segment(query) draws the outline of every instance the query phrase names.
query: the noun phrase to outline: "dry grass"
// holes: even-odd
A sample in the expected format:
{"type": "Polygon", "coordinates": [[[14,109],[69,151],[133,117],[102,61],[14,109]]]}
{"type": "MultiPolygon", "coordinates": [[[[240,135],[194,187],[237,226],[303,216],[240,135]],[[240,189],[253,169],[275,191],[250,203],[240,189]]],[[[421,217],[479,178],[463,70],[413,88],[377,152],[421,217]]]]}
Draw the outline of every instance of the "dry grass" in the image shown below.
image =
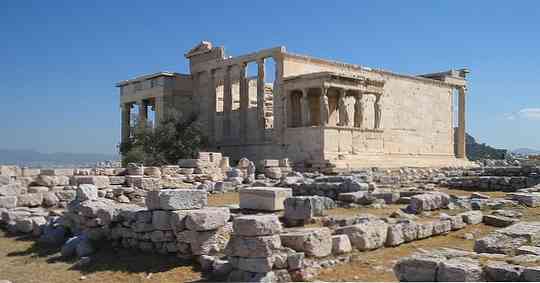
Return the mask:
{"type": "Polygon", "coordinates": [[[23,238],[7,237],[5,233],[0,231],[0,279],[5,279],[14,282],[80,282],[83,275],[87,278],[82,281],[103,282],[141,282],[150,280],[156,282],[194,282],[202,280],[202,275],[193,266],[192,262],[184,262],[173,256],[167,256],[146,254],[141,254],[135,251],[125,250],[115,250],[111,248],[101,248],[92,258],[92,262],[83,267],[77,267],[74,261],[64,261],[59,258],[58,248],[50,248],[38,245],[31,238],[23,238]]]}

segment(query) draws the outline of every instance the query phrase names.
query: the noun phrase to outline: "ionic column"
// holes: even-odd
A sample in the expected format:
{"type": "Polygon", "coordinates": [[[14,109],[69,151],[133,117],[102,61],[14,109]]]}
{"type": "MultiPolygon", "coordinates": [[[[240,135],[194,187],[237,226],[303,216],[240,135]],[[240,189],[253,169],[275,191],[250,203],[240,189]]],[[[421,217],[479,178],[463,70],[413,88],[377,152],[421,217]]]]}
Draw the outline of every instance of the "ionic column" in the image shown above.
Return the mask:
{"type": "Polygon", "coordinates": [[[458,112],[459,110],[458,119],[459,117],[457,132],[457,149],[456,158],[466,158],[466,120],[465,122],[466,116],[466,98],[467,90],[465,86],[458,88],[459,96],[459,107],[458,112]]]}
{"type": "Polygon", "coordinates": [[[259,132],[258,136],[260,141],[265,141],[265,104],[265,62],[264,58],[257,60],[258,71],[257,80],[257,128],[259,132]]]}
{"type": "Polygon", "coordinates": [[[328,124],[329,114],[330,114],[329,109],[329,104],[327,95],[328,93],[328,88],[326,87],[322,87],[321,89],[320,104],[320,126],[325,126],[328,124]]]}
{"type": "Polygon", "coordinates": [[[137,125],[141,128],[145,128],[147,124],[148,111],[147,110],[147,104],[145,100],[141,100],[137,103],[139,107],[138,120],[139,125],[137,125]]]}
{"type": "Polygon", "coordinates": [[[209,80],[208,81],[209,104],[208,115],[208,134],[210,146],[215,144],[215,124],[216,102],[216,96],[215,73],[215,69],[208,71],[209,80]]]}
{"type": "Polygon", "coordinates": [[[309,89],[306,89],[308,88],[300,90],[302,91],[301,110],[301,120],[302,118],[301,124],[305,127],[307,127],[311,125],[310,113],[309,100],[308,93],[309,89]]]}
{"type": "Polygon", "coordinates": [[[159,97],[155,97],[154,103],[155,115],[155,119],[154,123],[156,127],[159,126],[159,125],[164,118],[165,117],[164,108],[164,97],[162,96],[157,96],[159,97]]]}
{"type": "Polygon", "coordinates": [[[223,113],[224,111],[223,122],[223,137],[230,137],[231,129],[231,119],[232,105],[233,101],[232,98],[232,91],[231,70],[231,66],[227,66],[225,70],[224,84],[223,113]]]}
{"type": "Polygon", "coordinates": [[[130,103],[124,103],[121,107],[122,116],[121,119],[121,134],[122,134],[121,138],[121,142],[127,142],[130,136],[131,127],[130,122],[131,110],[132,104],[130,103]]]}
{"type": "Polygon", "coordinates": [[[240,86],[239,92],[240,100],[240,116],[239,114],[240,120],[240,137],[241,141],[245,143],[247,140],[248,121],[247,121],[249,102],[249,96],[248,81],[246,77],[246,63],[241,63],[239,66],[240,70],[239,74],[240,82],[239,80],[240,86]]]}

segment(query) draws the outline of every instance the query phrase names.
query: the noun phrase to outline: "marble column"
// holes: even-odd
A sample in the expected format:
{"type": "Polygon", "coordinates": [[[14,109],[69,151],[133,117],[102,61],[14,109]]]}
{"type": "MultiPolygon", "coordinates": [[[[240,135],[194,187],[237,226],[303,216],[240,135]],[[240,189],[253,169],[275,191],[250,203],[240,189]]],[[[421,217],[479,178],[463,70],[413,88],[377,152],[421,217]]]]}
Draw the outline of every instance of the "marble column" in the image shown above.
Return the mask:
{"type": "Polygon", "coordinates": [[[163,96],[159,96],[154,98],[155,122],[154,120],[155,127],[157,127],[165,117],[164,108],[164,98],[163,96]]]}
{"type": "Polygon", "coordinates": [[[265,62],[264,58],[257,60],[258,71],[257,80],[257,118],[258,138],[261,142],[265,140],[265,116],[264,118],[265,112],[265,62]]]}
{"type": "Polygon", "coordinates": [[[147,125],[148,111],[147,106],[148,106],[145,100],[141,100],[137,102],[139,108],[138,119],[139,127],[141,128],[145,128],[147,125]]]}
{"type": "Polygon", "coordinates": [[[231,116],[233,100],[232,97],[232,89],[231,70],[231,66],[227,66],[225,70],[224,83],[224,87],[223,110],[224,114],[223,119],[223,137],[226,138],[230,137],[231,133],[231,116]]]}
{"type": "Polygon", "coordinates": [[[328,88],[326,87],[322,87],[321,89],[320,104],[320,126],[326,126],[328,123],[330,111],[329,108],[328,95],[327,97],[328,92],[328,88]]]}
{"type": "Polygon", "coordinates": [[[309,101],[308,93],[309,89],[305,88],[307,89],[302,89],[301,111],[301,125],[305,127],[309,127],[311,124],[310,112],[309,101]]]}
{"type": "Polygon", "coordinates": [[[239,66],[239,79],[240,87],[239,91],[240,101],[239,115],[240,119],[240,140],[244,143],[248,142],[247,141],[248,123],[247,119],[248,115],[249,101],[249,94],[248,81],[246,77],[246,63],[241,63],[239,66]]]}
{"type": "Polygon", "coordinates": [[[121,121],[121,130],[122,134],[121,139],[122,142],[127,142],[130,136],[131,128],[131,124],[130,126],[131,120],[131,112],[132,104],[130,103],[124,103],[121,107],[122,114],[121,121]]]}
{"type": "Polygon", "coordinates": [[[459,110],[458,119],[459,117],[457,132],[457,147],[456,158],[466,158],[466,120],[465,122],[466,116],[466,98],[467,90],[465,86],[458,88],[459,96],[459,107],[458,112],[459,110]]]}
{"type": "Polygon", "coordinates": [[[216,70],[213,69],[208,72],[208,90],[209,98],[208,121],[208,134],[209,144],[213,146],[215,143],[215,126],[216,100],[216,93],[215,74],[216,70]]]}

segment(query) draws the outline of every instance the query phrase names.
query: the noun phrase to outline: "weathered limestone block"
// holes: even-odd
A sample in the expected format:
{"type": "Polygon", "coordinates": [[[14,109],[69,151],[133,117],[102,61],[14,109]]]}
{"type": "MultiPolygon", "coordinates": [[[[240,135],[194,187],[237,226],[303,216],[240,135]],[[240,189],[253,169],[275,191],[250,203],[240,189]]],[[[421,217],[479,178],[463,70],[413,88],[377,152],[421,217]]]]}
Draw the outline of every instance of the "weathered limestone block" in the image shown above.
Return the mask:
{"type": "Polygon", "coordinates": [[[515,251],[516,255],[530,254],[533,255],[540,255],[540,247],[532,246],[521,246],[515,251]]]}
{"type": "Polygon", "coordinates": [[[528,282],[540,282],[540,267],[525,267],[522,273],[522,280],[528,282]]]}
{"type": "Polygon", "coordinates": [[[73,176],[74,172],[74,169],[41,169],[41,175],[52,176],[73,176]]]}
{"type": "Polygon", "coordinates": [[[124,176],[109,176],[109,183],[112,185],[123,185],[125,182],[126,181],[124,176]]]}
{"type": "Polygon", "coordinates": [[[513,282],[520,281],[520,278],[523,271],[523,266],[509,264],[505,262],[499,261],[488,261],[484,267],[484,271],[487,281],[506,282],[513,282]]]}
{"type": "Polygon", "coordinates": [[[230,239],[224,252],[229,256],[250,257],[264,257],[271,256],[277,249],[281,248],[281,244],[280,235],[259,236],[255,237],[251,237],[235,235],[233,234],[230,239]]]}
{"type": "Polygon", "coordinates": [[[23,166],[21,175],[24,177],[36,177],[41,174],[41,169],[37,168],[30,168],[24,167],[23,166]]]}
{"type": "Polygon", "coordinates": [[[433,224],[433,231],[432,235],[438,235],[445,234],[451,231],[451,222],[448,220],[442,220],[440,221],[435,221],[431,224],[433,224]]]}
{"type": "Polygon", "coordinates": [[[259,236],[279,234],[282,230],[282,226],[276,214],[270,214],[268,215],[250,215],[242,216],[234,218],[233,224],[234,234],[242,236],[259,236]]]}
{"type": "Polygon", "coordinates": [[[475,211],[469,211],[458,214],[459,215],[461,216],[463,221],[468,224],[477,224],[482,223],[483,219],[483,215],[482,211],[478,210],[473,210],[475,211]]]}
{"type": "Polygon", "coordinates": [[[278,211],[284,209],[284,200],[292,196],[292,190],[289,188],[267,187],[252,187],[248,188],[239,190],[240,202],[240,208],[245,209],[250,209],[266,211],[278,211]]]}
{"type": "Polygon", "coordinates": [[[377,199],[381,199],[385,201],[386,204],[391,204],[395,203],[399,200],[400,196],[400,193],[398,192],[386,192],[382,191],[384,192],[375,192],[371,194],[371,196],[377,199]]]}
{"type": "Polygon", "coordinates": [[[341,227],[335,230],[336,234],[347,234],[353,246],[361,251],[370,250],[382,247],[385,243],[387,239],[388,224],[381,220],[372,220],[367,222],[350,226],[341,227]]]}
{"type": "Polygon", "coordinates": [[[333,235],[332,238],[332,254],[336,255],[346,253],[348,253],[352,251],[352,246],[350,241],[347,235],[343,234],[339,235],[333,235]]]}
{"type": "Polygon", "coordinates": [[[468,258],[453,258],[448,260],[440,262],[437,272],[437,281],[446,282],[473,282],[484,281],[481,264],[476,260],[468,258]]]}
{"type": "Polygon", "coordinates": [[[301,228],[288,230],[281,234],[281,242],[283,246],[291,248],[298,252],[303,252],[307,255],[317,257],[323,257],[332,253],[332,241],[330,229],[324,227],[322,228],[301,228]]]}
{"type": "Polygon", "coordinates": [[[160,190],[161,188],[161,179],[159,178],[145,178],[147,177],[140,179],[140,188],[145,191],[153,191],[160,190]]]}
{"type": "Polygon", "coordinates": [[[69,185],[70,181],[70,177],[66,176],[52,176],[40,174],[36,179],[36,183],[42,186],[50,187],[59,186],[65,186],[69,185]]]}
{"type": "Polygon", "coordinates": [[[515,250],[522,246],[527,245],[535,246],[540,244],[540,222],[521,222],[505,228],[497,230],[480,239],[475,241],[474,251],[480,253],[490,253],[509,254],[513,254],[515,250]]]}
{"type": "Polygon", "coordinates": [[[425,255],[414,255],[412,256],[399,259],[399,260],[393,268],[394,273],[399,281],[408,282],[432,282],[436,281],[437,271],[439,264],[442,262],[442,258],[425,255]]]}
{"type": "Polygon", "coordinates": [[[411,222],[409,223],[400,223],[388,226],[388,231],[386,243],[386,246],[397,246],[405,242],[415,241],[418,237],[418,224],[411,222]]]}
{"type": "Polygon", "coordinates": [[[43,195],[40,193],[28,193],[30,194],[25,194],[17,196],[17,206],[22,207],[35,207],[40,206],[43,202],[43,195]]]}
{"type": "Polygon", "coordinates": [[[55,192],[56,198],[57,196],[59,200],[65,202],[70,202],[76,199],[76,191],[74,190],[63,190],[65,191],[61,191],[55,192]]]}
{"type": "Polygon", "coordinates": [[[450,197],[446,194],[438,192],[432,192],[434,193],[429,193],[411,196],[410,203],[407,209],[414,213],[420,213],[423,211],[429,211],[447,207],[450,199],[450,197]]]}
{"type": "Polygon", "coordinates": [[[27,190],[28,193],[42,193],[50,191],[48,187],[40,186],[29,186],[27,190]]]}
{"type": "Polygon", "coordinates": [[[27,189],[23,186],[21,184],[13,183],[12,184],[8,184],[6,185],[0,186],[0,196],[16,196],[21,194],[25,194],[27,191],[27,189]]]}
{"type": "Polygon", "coordinates": [[[211,207],[213,208],[205,208],[197,210],[192,210],[188,212],[185,221],[185,227],[190,230],[199,231],[203,231],[214,230],[226,224],[230,217],[230,208],[211,207]]]}
{"type": "Polygon", "coordinates": [[[97,200],[98,198],[98,191],[96,186],[95,185],[87,184],[82,184],[78,186],[77,191],[77,200],[82,201],[93,200],[97,200]]]}
{"type": "Polygon", "coordinates": [[[56,205],[57,205],[60,200],[59,199],[54,192],[46,192],[42,194],[43,196],[43,206],[48,207],[52,207],[56,205]]]}
{"type": "Polygon", "coordinates": [[[269,272],[273,269],[274,263],[274,257],[231,257],[230,260],[232,267],[239,270],[253,272],[258,272],[262,273],[265,272],[269,272]]]}
{"type": "Polygon", "coordinates": [[[15,208],[17,205],[17,197],[15,196],[2,196],[4,197],[0,197],[0,208],[7,208],[5,209],[15,208]]]}
{"type": "Polygon", "coordinates": [[[458,230],[464,228],[466,225],[464,221],[463,220],[462,216],[458,215],[454,216],[445,215],[447,216],[441,217],[442,220],[446,220],[450,221],[451,229],[452,230],[458,230]]]}
{"type": "Polygon", "coordinates": [[[512,194],[507,194],[512,197],[510,198],[529,207],[536,207],[540,206],[540,193],[510,193],[512,194]]]}
{"type": "Polygon", "coordinates": [[[126,175],[125,177],[124,175],[126,185],[132,187],[141,188],[143,176],[141,175],[126,175]]]}
{"type": "Polygon", "coordinates": [[[360,203],[360,200],[370,194],[369,193],[368,191],[355,191],[357,192],[340,193],[338,196],[338,200],[341,201],[351,203],[360,203]]]}
{"type": "Polygon", "coordinates": [[[299,196],[295,197],[286,198],[284,202],[285,210],[284,216],[286,219],[297,220],[308,220],[314,217],[319,216],[323,216],[325,213],[325,203],[334,203],[331,199],[325,197],[315,196],[299,196]]]}
{"type": "Polygon", "coordinates": [[[519,220],[519,219],[502,216],[494,215],[485,215],[484,214],[483,219],[484,224],[497,227],[507,227],[520,221],[519,220]]]}
{"type": "Polygon", "coordinates": [[[152,211],[152,224],[156,230],[172,230],[170,216],[171,218],[171,213],[170,211],[160,210],[156,210],[152,211]]]}
{"type": "Polygon", "coordinates": [[[19,232],[24,233],[28,233],[32,232],[34,227],[32,221],[31,217],[26,217],[28,218],[20,218],[15,220],[16,226],[16,230],[19,232]]]}
{"type": "Polygon", "coordinates": [[[433,234],[433,223],[429,222],[428,223],[424,223],[418,224],[417,229],[418,229],[418,233],[417,235],[418,239],[424,239],[432,236],[433,234]]]}
{"type": "Polygon", "coordinates": [[[167,210],[194,209],[199,209],[206,206],[208,201],[207,198],[207,192],[201,190],[187,189],[165,189],[158,191],[149,191],[145,199],[148,210],[154,210],[158,209],[167,210]]]}
{"type": "Polygon", "coordinates": [[[72,185],[89,184],[94,185],[99,189],[105,188],[109,186],[110,185],[110,181],[108,176],[73,176],[72,179],[72,185]]]}

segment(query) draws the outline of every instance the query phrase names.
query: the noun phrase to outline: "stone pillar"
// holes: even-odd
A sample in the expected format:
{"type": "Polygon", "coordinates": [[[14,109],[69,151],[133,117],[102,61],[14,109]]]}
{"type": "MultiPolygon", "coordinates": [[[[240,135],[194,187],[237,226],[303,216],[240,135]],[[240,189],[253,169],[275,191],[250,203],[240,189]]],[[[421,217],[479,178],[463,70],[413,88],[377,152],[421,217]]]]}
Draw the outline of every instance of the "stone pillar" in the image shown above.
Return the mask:
{"type": "Polygon", "coordinates": [[[209,76],[208,85],[209,102],[208,117],[208,132],[209,144],[213,146],[215,143],[215,124],[216,102],[216,93],[215,74],[216,70],[214,69],[208,72],[208,78],[209,76]]]}
{"type": "Polygon", "coordinates": [[[338,126],[349,126],[349,115],[345,99],[346,99],[346,90],[344,89],[340,89],[339,95],[338,106],[339,122],[338,126]]]}
{"type": "Polygon", "coordinates": [[[131,120],[131,110],[132,104],[130,103],[124,103],[121,107],[122,115],[121,120],[121,134],[122,132],[121,141],[123,142],[127,142],[130,136],[131,127],[130,122],[131,124],[130,118],[131,120]]]}
{"type": "Polygon", "coordinates": [[[328,89],[327,87],[323,87],[321,88],[320,107],[320,126],[326,126],[328,123],[330,112],[329,108],[329,104],[327,95],[328,93],[328,89]]]}
{"type": "Polygon", "coordinates": [[[227,66],[225,70],[224,83],[224,88],[223,109],[224,113],[223,120],[223,138],[230,137],[231,133],[231,116],[233,100],[232,97],[232,89],[231,70],[231,66],[227,66]]]}
{"type": "Polygon", "coordinates": [[[240,70],[239,75],[239,80],[240,86],[239,90],[240,102],[240,107],[239,109],[240,113],[239,118],[240,116],[240,140],[244,143],[248,142],[247,141],[248,123],[247,119],[248,115],[249,101],[249,90],[248,81],[246,77],[246,63],[241,63],[239,66],[240,70]]]}
{"type": "Polygon", "coordinates": [[[381,99],[381,95],[376,95],[376,99],[374,105],[374,114],[375,118],[374,127],[375,129],[379,129],[381,128],[382,112],[382,105],[380,99],[381,99]]]}
{"type": "Polygon", "coordinates": [[[165,112],[164,105],[164,97],[162,96],[157,96],[159,97],[155,97],[154,104],[155,116],[154,120],[155,119],[154,123],[156,127],[159,126],[160,122],[165,118],[165,115],[164,110],[165,112]]]}
{"type": "Polygon", "coordinates": [[[466,98],[467,90],[465,86],[458,88],[459,96],[459,107],[458,111],[459,111],[458,117],[459,117],[457,132],[457,147],[456,158],[466,158],[466,125],[465,121],[466,115],[466,98]]]}
{"type": "Polygon", "coordinates": [[[257,60],[258,71],[257,80],[257,125],[258,131],[259,141],[263,142],[265,139],[265,116],[264,118],[265,112],[265,62],[264,58],[257,60]]]}
{"type": "Polygon", "coordinates": [[[307,89],[302,89],[302,93],[301,110],[301,116],[302,122],[301,120],[301,125],[305,127],[309,127],[311,124],[309,101],[308,93],[309,89],[305,88],[307,89]]]}
{"type": "Polygon", "coordinates": [[[145,128],[147,124],[148,111],[147,110],[147,104],[145,100],[141,100],[137,103],[139,107],[138,120],[139,125],[137,125],[141,128],[145,128]]]}
{"type": "Polygon", "coordinates": [[[364,113],[364,105],[362,99],[362,94],[357,94],[359,95],[355,95],[354,114],[354,127],[361,128],[363,127],[364,113]]]}

